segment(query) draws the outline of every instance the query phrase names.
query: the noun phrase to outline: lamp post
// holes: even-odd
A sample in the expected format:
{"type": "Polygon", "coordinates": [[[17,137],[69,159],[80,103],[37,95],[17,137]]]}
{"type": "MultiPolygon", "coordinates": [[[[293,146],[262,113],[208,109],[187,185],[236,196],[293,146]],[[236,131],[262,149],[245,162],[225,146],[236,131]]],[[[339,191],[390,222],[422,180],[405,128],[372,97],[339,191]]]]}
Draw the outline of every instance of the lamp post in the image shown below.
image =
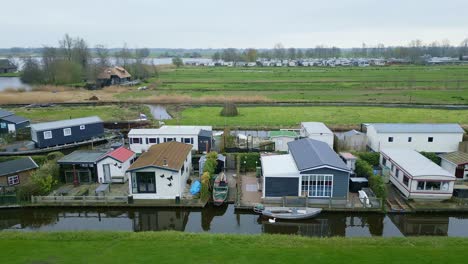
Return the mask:
{"type": "Polygon", "coordinates": [[[244,175],[246,175],[246,171],[247,169],[246,164],[247,162],[245,158],[244,160],[244,175]]]}

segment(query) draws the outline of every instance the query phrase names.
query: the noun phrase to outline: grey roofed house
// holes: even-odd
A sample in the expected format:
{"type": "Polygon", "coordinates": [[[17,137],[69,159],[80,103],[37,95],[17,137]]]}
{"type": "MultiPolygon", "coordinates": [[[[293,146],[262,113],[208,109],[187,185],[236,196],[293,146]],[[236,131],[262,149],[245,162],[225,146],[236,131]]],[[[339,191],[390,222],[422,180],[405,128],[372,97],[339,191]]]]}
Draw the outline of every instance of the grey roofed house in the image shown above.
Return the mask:
{"type": "Polygon", "coordinates": [[[295,161],[297,167],[299,171],[308,170],[323,167],[330,167],[341,170],[349,171],[346,165],[339,157],[330,147],[327,143],[320,141],[307,138],[299,140],[293,141],[288,143],[289,150],[293,157],[295,161]]]}
{"type": "Polygon", "coordinates": [[[9,73],[16,72],[17,70],[17,66],[12,63],[9,59],[0,59],[0,73],[9,73]]]}
{"type": "Polygon", "coordinates": [[[0,133],[13,133],[17,131],[19,129],[29,126],[29,120],[25,118],[20,116],[16,116],[14,113],[4,110],[0,109],[0,133]]]}
{"type": "Polygon", "coordinates": [[[37,131],[50,130],[54,129],[70,127],[70,126],[83,125],[98,123],[102,123],[103,121],[97,116],[90,116],[92,117],[87,117],[81,118],[71,119],[56,121],[42,123],[34,124],[31,125],[31,129],[37,131]]]}
{"type": "Polygon", "coordinates": [[[39,166],[30,158],[32,157],[24,157],[26,158],[15,159],[17,160],[12,160],[0,163],[0,176],[8,175],[18,173],[20,172],[38,168],[39,166]]]}
{"type": "Polygon", "coordinates": [[[20,124],[22,123],[29,122],[29,120],[23,117],[14,115],[10,115],[10,116],[3,117],[2,120],[8,121],[8,122],[16,124],[20,124]]]}
{"type": "Polygon", "coordinates": [[[1,118],[12,115],[13,113],[10,112],[2,109],[0,109],[0,118],[1,118]]]}
{"type": "Polygon", "coordinates": [[[428,124],[406,123],[370,123],[369,125],[373,126],[377,132],[384,133],[424,133],[428,132],[433,133],[465,133],[464,129],[458,124],[454,123],[438,124],[428,124]]]}
{"type": "Polygon", "coordinates": [[[65,156],[56,162],[59,164],[93,164],[95,163],[107,153],[106,151],[92,150],[77,150],[65,156]]]}

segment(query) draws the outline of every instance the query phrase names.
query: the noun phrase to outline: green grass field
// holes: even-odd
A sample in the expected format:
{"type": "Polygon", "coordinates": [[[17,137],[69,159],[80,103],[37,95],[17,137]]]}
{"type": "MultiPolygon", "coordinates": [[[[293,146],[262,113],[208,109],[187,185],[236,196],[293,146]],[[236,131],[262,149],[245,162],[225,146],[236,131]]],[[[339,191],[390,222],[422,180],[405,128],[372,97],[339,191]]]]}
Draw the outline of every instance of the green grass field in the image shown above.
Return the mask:
{"type": "Polygon", "coordinates": [[[88,106],[66,107],[57,106],[45,108],[18,108],[10,109],[16,114],[28,118],[34,122],[53,121],[74,118],[78,118],[96,115],[105,121],[134,120],[139,118],[139,113],[141,112],[145,113],[149,117],[151,117],[148,107],[141,105],[124,106],[114,105],[110,105],[106,106],[88,106]]]}
{"type": "Polygon", "coordinates": [[[419,264],[424,263],[465,263],[468,256],[468,239],[458,238],[423,237],[417,238],[310,238],[294,236],[268,235],[249,235],[197,234],[170,232],[153,232],[139,233],[117,232],[75,232],[53,233],[32,233],[0,232],[1,263],[160,263],[324,263],[401,263],[419,264]]]}
{"type": "Polygon", "coordinates": [[[239,115],[235,117],[224,117],[220,116],[221,107],[197,107],[187,108],[178,113],[179,119],[167,120],[167,124],[195,125],[210,125],[220,127],[226,125],[230,126],[253,127],[289,127],[296,126],[303,121],[318,121],[326,123],[328,125],[357,125],[368,122],[437,123],[447,123],[451,122],[463,124],[468,124],[468,110],[447,110],[435,109],[401,108],[367,107],[330,106],[308,107],[272,107],[238,107],[239,115]]]}
{"type": "MultiPolygon", "coordinates": [[[[252,95],[261,96],[274,101],[297,102],[390,102],[440,104],[468,104],[468,66],[390,66],[388,67],[370,67],[366,68],[352,67],[341,68],[297,67],[264,68],[260,67],[249,68],[203,67],[186,67],[162,70],[157,78],[152,78],[147,82],[156,86],[155,90],[148,91],[146,95],[179,94],[195,97],[206,96],[248,96],[252,95]]],[[[135,92],[125,94],[126,97],[137,97],[141,95],[135,92]]]]}

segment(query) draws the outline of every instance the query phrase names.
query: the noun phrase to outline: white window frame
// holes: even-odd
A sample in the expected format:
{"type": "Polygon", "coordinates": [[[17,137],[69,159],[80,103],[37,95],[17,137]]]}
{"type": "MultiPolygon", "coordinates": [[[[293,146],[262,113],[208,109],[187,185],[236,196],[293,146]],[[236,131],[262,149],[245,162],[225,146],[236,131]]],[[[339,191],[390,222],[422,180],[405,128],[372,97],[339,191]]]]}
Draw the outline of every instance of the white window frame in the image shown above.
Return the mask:
{"type": "Polygon", "coordinates": [[[85,130],[86,126],[84,125],[80,125],[80,130],[85,130]]]}
{"type": "MultiPolygon", "coordinates": [[[[301,195],[302,193],[304,188],[302,184],[304,178],[306,178],[308,183],[309,182],[310,182],[312,177],[315,178],[311,181],[318,182],[318,177],[324,177],[323,182],[330,180],[331,180],[331,184],[330,195],[325,195],[325,188],[322,189],[322,195],[318,195],[314,196],[308,195],[312,192],[311,187],[313,185],[307,184],[306,196],[308,197],[315,198],[332,198],[333,196],[334,179],[334,175],[330,174],[310,174],[308,175],[302,175],[300,181],[301,179],[301,195]]],[[[315,184],[315,192],[317,195],[318,191],[318,186],[319,185],[315,184]]],[[[323,185],[321,186],[326,186],[324,185],[323,185]]]]}
{"type": "Polygon", "coordinates": [[[64,136],[71,136],[72,134],[71,128],[64,128],[63,130],[64,136]]]}
{"type": "Polygon", "coordinates": [[[52,133],[52,131],[44,131],[43,133],[44,139],[51,139],[53,138],[52,133]]]}
{"type": "Polygon", "coordinates": [[[12,175],[14,176],[9,176],[7,177],[7,181],[9,186],[17,185],[21,182],[20,181],[19,175],[12,175]]]}

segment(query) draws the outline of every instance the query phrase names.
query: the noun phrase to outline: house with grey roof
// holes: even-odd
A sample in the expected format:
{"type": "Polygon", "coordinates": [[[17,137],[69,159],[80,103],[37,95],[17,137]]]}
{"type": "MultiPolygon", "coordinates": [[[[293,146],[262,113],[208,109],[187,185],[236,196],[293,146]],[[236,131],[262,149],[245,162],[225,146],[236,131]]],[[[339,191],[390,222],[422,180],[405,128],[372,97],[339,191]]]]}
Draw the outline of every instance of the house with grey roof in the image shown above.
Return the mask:
{"type": "Polygon", "coordinates": [[[98,182],[98,169],[97,162],[106,155],[107,151],[97,150],[76,150],[57,161],[60,167],[60,181],[66,183],[73,183],[76,185],[83,183],[89,183],[98,182]]]}
{"type": "Polygon", "coordinates": [[[347,200],[348,198],[349,181],[350,171],[346,165],[327,143],[320,141],[307,138],[294,141],[288,143],[289,153],[284,155],[262,156],[261,158],[263,181],[263,198],[273,197],[296,196],[309,197],[309,201],[319,203],[326,202],[331,198],[347,200]]]}
{"type": "Polygon", "coordinates": [[[30,121],[24,117],[18,116],[11,112],[4,110],[0,109],[0,134],[10,133],[14,133],[18,130],[26,127],[30,125],[30,121]]]}
{"type": "Polygon", "coordinates": [[[104,136],[104,129],[103,122],[98,116],[90,116],[92,117],[87,117],[50,122],[34,124],[31,125],[31,138],[35,143],[38,148],[43,148],[80,142],[104,136]]]}
{"type": "Polygon", "coordinates": [[[463,141],[464,129],[458,124],[453,123],[445,124],[426,124],[404,123],[373,123],[369,124],[366,124],[366,132],[368,139],[368,147],[372,150],[377,152],[384,148],[406,148],[418,151],[432,152],[441,153],[457,151],[459,146],[459,143],[463,141]]]}
{"type": "Polygon", "coordinates": [[[29,178],[34,171],[38,168],[38,166],[31,157],[26,157],[18,159],[12,160],[0,163],[0,187],[5,186],[19,186],[29,181],[29,178]]]}

